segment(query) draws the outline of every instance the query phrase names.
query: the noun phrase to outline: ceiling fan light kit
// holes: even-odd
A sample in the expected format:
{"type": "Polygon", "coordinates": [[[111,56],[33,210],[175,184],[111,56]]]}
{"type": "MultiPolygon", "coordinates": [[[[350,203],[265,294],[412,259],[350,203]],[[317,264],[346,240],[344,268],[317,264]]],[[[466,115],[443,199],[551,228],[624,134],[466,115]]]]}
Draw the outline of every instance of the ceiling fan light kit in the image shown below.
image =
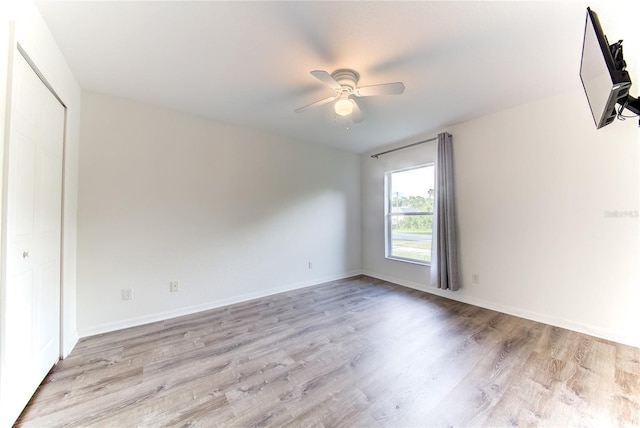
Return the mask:
{"type": "Polygon", "coordinates": [[[346,116],[350,115],[353,111],[353,105],[351,101],[346,97],[341,97],[334,105],[334,110],[337,115],[342,116],[346,116]]]}
{"type": "Polygon", "coordinates": [[[317,106],[335,101],[334,106],[334,111],[337,115],[351,118],[355,124],[363,121],[364,117],[355,99],[357,97],[361,97],[383,95],[398,95],[404,93],[405,87],[402,82],[397,82],[359,87],[357,86],[360,76],[355,70],[347,69],[339,69],[330,74],[323,70],[315,70],[311,71],[312,75],[327,85],[334,91],[335,95],[312,103],[294,110],[297,112],[301,112],[312,106],[317,106]]]}

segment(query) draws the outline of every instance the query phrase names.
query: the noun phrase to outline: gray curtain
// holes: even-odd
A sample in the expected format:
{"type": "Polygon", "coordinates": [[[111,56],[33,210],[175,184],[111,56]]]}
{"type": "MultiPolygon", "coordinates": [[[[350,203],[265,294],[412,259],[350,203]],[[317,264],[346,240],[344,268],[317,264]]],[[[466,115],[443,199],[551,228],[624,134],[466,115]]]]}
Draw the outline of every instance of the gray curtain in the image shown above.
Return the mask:
{"type": "Polygon", "coordinates": [[[458,262],[458,249],[456,227],[456,216],[453,175],[453,149],[451,135],[442,132],[438,137],[437,157],[435,165],[435,188],[434,211],[431,257],[431,283],[442,289],[458,290],[460,285],[458,262]]]}

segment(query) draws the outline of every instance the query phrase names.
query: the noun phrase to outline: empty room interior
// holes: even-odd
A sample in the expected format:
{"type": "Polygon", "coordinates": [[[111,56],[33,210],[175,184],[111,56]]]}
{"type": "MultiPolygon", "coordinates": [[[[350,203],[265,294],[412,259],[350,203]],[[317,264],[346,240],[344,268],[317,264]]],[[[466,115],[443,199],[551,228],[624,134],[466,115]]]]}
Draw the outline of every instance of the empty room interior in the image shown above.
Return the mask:
{"type": "Polygon", "coordinates": [[[0,7],[0,132],[3,138],[0,215],[0,426],[48,427],[267,426],[277,427],[640,426],[640,123],[638,117],[640,75],[640,3],[634,0],[346,2],[105,1],[7,0],[0,7]]]}

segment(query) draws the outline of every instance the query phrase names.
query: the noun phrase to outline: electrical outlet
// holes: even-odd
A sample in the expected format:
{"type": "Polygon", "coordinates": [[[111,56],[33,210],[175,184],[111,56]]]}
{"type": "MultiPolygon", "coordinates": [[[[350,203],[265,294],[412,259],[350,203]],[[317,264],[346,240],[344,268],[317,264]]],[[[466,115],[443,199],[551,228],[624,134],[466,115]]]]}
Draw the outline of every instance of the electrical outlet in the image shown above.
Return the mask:
{"type": "Polygon", "coordinates": [[[312,269],[313,267],[313,265],[311,261],[309,261],[308,264],[308,269],[312,269]]]}
{"type": "Polygon", "coordinates": [[[125,288],[127,289],[122,289],[122,299],[123,301],[128,300],[132,300],[132,289],[130,288],[125,288]]]}
{"type": "Polygon", "coordinates": [[[472,280],[473,284],[479,284],[480,282],[480,278],[478,274],[473,274],[472,276],[472,280]]]}
{"type": "Polygon", "coordinates": [[[178,281],[171,281],[170,284],[170,292],[176,292],[180,291],[180,286],[178,281]]]}

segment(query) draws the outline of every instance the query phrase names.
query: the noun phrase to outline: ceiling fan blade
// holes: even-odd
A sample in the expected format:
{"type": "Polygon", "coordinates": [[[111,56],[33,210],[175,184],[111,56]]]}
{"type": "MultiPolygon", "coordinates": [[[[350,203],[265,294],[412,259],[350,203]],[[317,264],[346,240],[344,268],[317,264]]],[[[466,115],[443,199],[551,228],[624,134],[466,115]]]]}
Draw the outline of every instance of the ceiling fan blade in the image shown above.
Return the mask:
{"type": "Polygon", "coordinates": [[[341,88],[341,85],[327,72],[323,70],[314,70],[310,72],[314,77],[315,77],[332,88],[332,89],[336,90],[341,88]]]}
{"type": "Polygon", "coordinates": [[[355,95],[362,97],[382,95],[396,95],[404,93],[405,87],[402,82],[394,82],[392,83],[380,84],[360,87],[355,91],[355,95]]]}
{"type": "Polygon", "coordinates": [[[364,121],[364,116],[358,105],[354,99],[350,99],[350,100],[353,105],[353,110],[350,116],[354,123],[359,123],[363,121],[364,121]]]}
{"type": "Polygon", "coordinates": [[[336,99],[338,97],[336,96],[333,96],[326,98],[309,104],[299,108],[295,109],[295,112],[301,112],[310,107],[317,106],[319,106],[330,102],[336,99]]]}

